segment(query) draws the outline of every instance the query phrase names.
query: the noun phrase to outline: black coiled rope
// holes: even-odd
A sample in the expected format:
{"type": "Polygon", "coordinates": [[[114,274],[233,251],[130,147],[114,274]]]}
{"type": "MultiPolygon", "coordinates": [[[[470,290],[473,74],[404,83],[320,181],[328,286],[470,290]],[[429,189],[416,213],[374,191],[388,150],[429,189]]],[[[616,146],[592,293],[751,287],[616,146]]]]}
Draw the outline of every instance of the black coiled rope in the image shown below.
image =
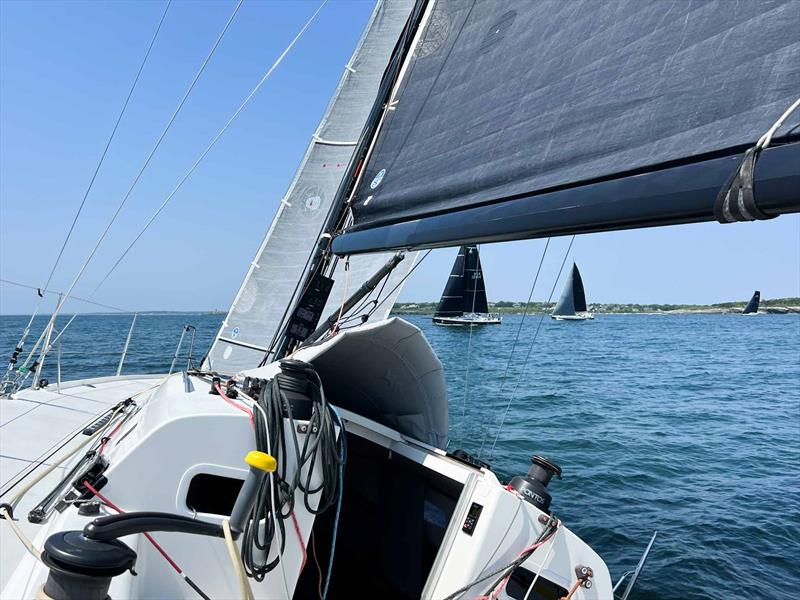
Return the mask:
{"type": "Polygon", "coordinates": [[[263,411],[254,411],[256,446],[259,451],[270,453],[276,458],[278,466],[273,483],[267,477],[259,490],[253,510],[243,532],[242,558],[247,574],[259,582],[277,566],[285,548],[286,530],[284,522],[294,511],[296,490],[301,490],[305,508],[312,514],[320,514],[338,502],[341,484],[339,466],[346,458],[346,439],[343,431],[337,439],[336,430],[337,418],[333,408],[327,402],[319,376],[310,364],[294,360],[281,361],[281,372],[261,389],[257,402],[263,411]],[[297,438],[297,427],[293,413],[299,408],[293,406],[286,393],[310,399],[311,412],[302,449],[297,438]],[[281,550],[274,560],[268,562],[268,553],[278,528],[280,531],[281,550]],[[317,484],[312,480],[316,465],[322,477],[317,484]],[[293,469],[292,476],[288,475],[290,465],[293,469]]]}

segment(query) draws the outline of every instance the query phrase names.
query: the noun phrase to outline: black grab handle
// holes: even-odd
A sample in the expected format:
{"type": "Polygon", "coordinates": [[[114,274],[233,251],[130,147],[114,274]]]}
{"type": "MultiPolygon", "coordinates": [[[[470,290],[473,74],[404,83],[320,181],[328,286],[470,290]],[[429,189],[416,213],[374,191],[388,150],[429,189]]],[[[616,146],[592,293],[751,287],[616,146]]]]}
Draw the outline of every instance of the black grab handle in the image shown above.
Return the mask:
{"type": "Polygon", "coordinates": [[[159,531],[164,532],[177,532],[216,537],[224,537],[224,532],[220,525],[197,520],[188,517],[162,512],[133,512],[101,517],[95,519],[84,527],[83,533],[86,538],[101,541],[108,541],[129,535],[147,532],[159,531]]]}

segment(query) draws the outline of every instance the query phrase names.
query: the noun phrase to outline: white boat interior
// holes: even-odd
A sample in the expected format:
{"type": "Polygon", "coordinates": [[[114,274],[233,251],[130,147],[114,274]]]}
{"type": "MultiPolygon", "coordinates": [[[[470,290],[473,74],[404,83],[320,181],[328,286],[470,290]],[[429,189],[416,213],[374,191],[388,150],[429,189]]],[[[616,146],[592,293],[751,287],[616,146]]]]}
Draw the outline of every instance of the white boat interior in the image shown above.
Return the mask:
{"type": "MultiPolygon", "coordinates": [[[[342,420],[336,436],[346,436],[347,455],[338,505],[315,515],[325,490],[308,493],[293,489],[293,510],[255,561],[281,559],[260,579],[243,584],[227,548],[232,542],[240,553],[246,536],[230,542],[216,535],[246,491],[248,478],[253,476],[243,459],[257,444],[245,394],[210,394],[220,384],[204,372],[177,373],[166,378],[112,378],[61,385],[61,393],[47,390],[28,391],[2,401],[5,426],[25,419],[51,434],[26,452],[19,468],[31,467],[78,425],[74,444],[85,443],[76,454],[27,492],[14,508],[15,521],[40,553],[48,539],[68,531],[88,533],[99,517],[127,512],[112,528],[135,555],[135,567],[112,577],[108,593],[111,598],[195,598],[199,594],[214,598],[244,597],[245,584],[255,598],[316,598],[324,584],[333,599],[354,593],[383,598],[472,598],[495,586],[502,579],[502,598],[557,598],[573,592],[572,598],[611,598],[611,576],[601,558],[558,520],[513,489],[502,484],[489,469],[446,454],[447,402],[442,366],[419,330],[399,318],[349,329],[325,341],[299,350],[292,358],[310,363],[319,374],[326,397],[342,420]],[[154,512],[170,514],[208,532],[138,528],[154,512]],[[90,448],[103,457],[104,467],[97,472],[82,466],[60,482],[90,448]],[[111,414],[89,437],[81,433],[92,412],[111,414]],[[27,511],[48,498],[39,524],[25,523],[27,511]],[[182,572],[180,576],[143,534],[147,530],[182,572]],[[79,484],[92,478],[99,502],[79,484]]],[[[54,561],[28,552],[4,523],[2,598],[38,598],[52,575],[54,561]]],[[[305,447],[306,438],[319,438],[307,420],[283,419],[284,435],[305,447]]],[[[275,363],[241,373],[236,379],[241,385],[277,379],[282,367],[275,363]]],[[[325,477],[321,462],[302,463],[312,491],[325,477]]],[[[299,464],[292,452],[282,453],[273,450],[289,481],[299,464]]],[[[49,458],[30,475],[41,472],[49,458]]],[[[5,493],[1,502],[14,504],[5,493]]]]}

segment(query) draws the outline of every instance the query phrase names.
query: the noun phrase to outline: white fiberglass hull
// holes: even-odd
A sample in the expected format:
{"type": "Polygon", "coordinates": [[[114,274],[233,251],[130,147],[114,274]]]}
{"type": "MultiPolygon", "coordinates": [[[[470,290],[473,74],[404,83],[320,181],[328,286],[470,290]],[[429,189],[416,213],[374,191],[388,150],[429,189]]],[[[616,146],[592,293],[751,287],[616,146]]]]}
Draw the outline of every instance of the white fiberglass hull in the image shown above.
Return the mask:
{"type": "MultiPolygon", "coordinates": [[[[393,593],[416,581],[412,596],[439,600],[464,587],[463,598],[485,594],[491,582],[474,583],[489,571],[502,569],[545,533],[549,517],[516,492],[501,484],[491,471],[456,460],[442,450],[340,406],[338,408],[348,443],[347,472],[331,594],[350,587],[353,579],[344,576],[348,567],[380,577],[393,593]],[[371,551],[374,530],[404,532],[379,552],[371,551]],[[421,565],[422,546],[436,557],[415,578],[408,576],[408,565],[421,565]],[[403,560],[386,560],[392,552],[402,554],[403,560]],[[437,492],[430,497],[423,492],[431,487],[437,492]]],[[[250,476],[242,458],[255,444],[250,416],[232,403],[210,392],[212,380],[205,375],[176,374],[161,381],[141,380],[136,402],[118,428],[111,425],[95,441],[110,437],[105,450],[107,482],[100,492],[126,512],[161,511],[212,524],[220,524],[226,515],[192,510],[189,496],[195,476],[244,479],[250,476]]],[[[443,380],[438,359],[419,344],[425,340],[420,334],[409,347],[414,326],[389,322],[344,332],[322,344],[296,353],[295,357],[317,364],[330,401],[349,398],[345,391],[356,385],[371,403],[386,406],[402,404],[409,393],[422,395],[418,404],[423,410],[446,399],[438,399],[443,380]],[[361,351],[370,342],[397,355],[374,379],[418,382],[419,387],[375,385],[362,360],[373,360],[377,352],[361,351]],[[351,367],[349,378],[332,380],[325,373],[340,373],[344,363],[351,367]]],[[[332,513],[315,516],[307,511],[301,494],[296,496],[293,521],[286,521],[284,549],[279,566],[259,582],[247,579],[255,599],[317,598],[317,568],[303,563],[315,561],[308,551],[312,528],[323,573],[330,557],[330,546],[322,542],[331,526],[332,513]],[[311,577],[313,594],[304,592],[311,577]]],[[[543,541],[513,570],[518,582],[535,573],[540,585],[563,596],[576,582],[576,569],[591,568],[591,586],[581,587],[575,598],[595,600],[613,597],[610,575],[600,556],[562,524],[557,525],[551,541],[543,541]]],[[[243,597],[225,540],[218,537],[158,531],[153,536],[176,563],[211,598],[243,597]]],[[[198,596],[141,534],[121,538],[137,554],[136,577],[127,571],[113,578],[108,594],[111,598],[194,598],[198,596]]],[[[2,598],[37,598],[48,575],[48,568],[15,539],[6,522],[0,521],[4,542],[0,564],[3,580],[2,598]]],[[[61,531],[83,531],[98,515],[81,515],[75,504],[51,511],[40,526],[24,522],[28,509],[54,488],[60,472],[34,486],[14,513],[39,554],[47,538],[61,531]]],[[[128,380],[88,386],[95,396],[105,396],[98,412],[116,404],[120,397],[113,389],[128,380]]],[[[307,421],[283,419],[284,433],[296,431],[302,448],[307,421]]],[[[265,381],[279,371],[276,364],[246,372],[248,376],[265,381]]],[[[437,424],[436,415],[422,415],[422,423],[437,424]]],[[[278,540],[269,549],[270,558],[278,556],[278,540]]],[[[113,510],[101,505],[99,515],[113,515],[113,510]]],[[[290,452],[285,461],[290,474],[294,467],[290,452]]],[[[234,543],[234,554],[242,549],[242,537],[234,543]]],[[[313,488],[319,470],[310,473],[313,488]]],[[[89,439],[75,458],[92,445],[89,439]]],[[[2,437],[3,455],[9,441],[2,437]]],[[[60,494],[71,489],[67,481],[60,494]]]]}
{"type": "Polygon", "coordinates": [[[502,319],[499,315],[493,314],[468,314],[463,316],[451,317],[440,317],[434,316],[432,319],[433,323],[438,325],[453,326],[491,325],[502,323],[502,319]]]}
{"type": "Polygon", "coordinates": [[[595,316],[591,313],[578,313],[574,315],[551,315],[551,319],[562,321],[580,321],[593,320],[595,316]]]}

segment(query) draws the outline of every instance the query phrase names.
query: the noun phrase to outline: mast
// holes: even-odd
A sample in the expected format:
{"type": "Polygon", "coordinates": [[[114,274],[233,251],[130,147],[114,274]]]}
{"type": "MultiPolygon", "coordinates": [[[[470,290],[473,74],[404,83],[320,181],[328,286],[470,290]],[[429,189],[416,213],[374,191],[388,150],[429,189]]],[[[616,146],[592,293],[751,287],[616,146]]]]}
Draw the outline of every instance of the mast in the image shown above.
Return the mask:
{"type": "Polygon", "coordinates": [[[485,314],[489,312],[482,269],[480,261],[479,250],[476,245],[466,246],[466,252],[464,272],[464,312],[485,314]]]}
{"type": "MultiPolygon", "coordinates": [[[[363,168],[374,138],[405,63],[405,60],[417,39],[419,25],[427,11],[428,0],[417,0],[409,18],[396,45],[382,79],[373,105],[355,150],[348,164],[346,171],[332,203],[319,240],[309,260],[309,265],[299,285],[299,289],[307,289],[316,275],[335,269],[337,260],[330,250],[333,235],[343,230],[348,223],[351,208],[350,197],[363,173],[363,168]]],[[[287,335],[288,322],[284,322],[282,329],[262,361],[263,365],[270,359],[277,360],[285,356],[299,342],[287,335]]],[[[297,298],[290,306],[292,313],[296,310],[303,298],[297,298]]]]}
{"type": "MultiPolygon", "coordinates": [[[[326,245],[331,215],[340,215],[340,203],[336,194],[359,143],[359,137],[374,108],[375,96],[380,87],[383,75],[414,6],[414,0],[378,0],[358,43],[343,72],[338,85],[308,146],[305,155],[249,268],[204,363],[204,368],[230,373],[257,366],[276,344],[286,330],[292,311],[308,288],[307,272],[318,272],[317,244],[326,245]]],[[[342,300],[378,270],[394,253],[351,258],[346,278],[335,272],[335,266],[324,273],[329,279],[314,287],[319,293],[315,299],[316,313],[325,314],[340,306],[342,300]]],[[[402,279],[414,263],[413,254],[386,277],[387,290],[394,290],[380,306],[369,305],[375,319],[384,318],[392,306],[402,279]]],[[[317,323],[306,322],[305,331],[313,331],[317,323]]]]}

